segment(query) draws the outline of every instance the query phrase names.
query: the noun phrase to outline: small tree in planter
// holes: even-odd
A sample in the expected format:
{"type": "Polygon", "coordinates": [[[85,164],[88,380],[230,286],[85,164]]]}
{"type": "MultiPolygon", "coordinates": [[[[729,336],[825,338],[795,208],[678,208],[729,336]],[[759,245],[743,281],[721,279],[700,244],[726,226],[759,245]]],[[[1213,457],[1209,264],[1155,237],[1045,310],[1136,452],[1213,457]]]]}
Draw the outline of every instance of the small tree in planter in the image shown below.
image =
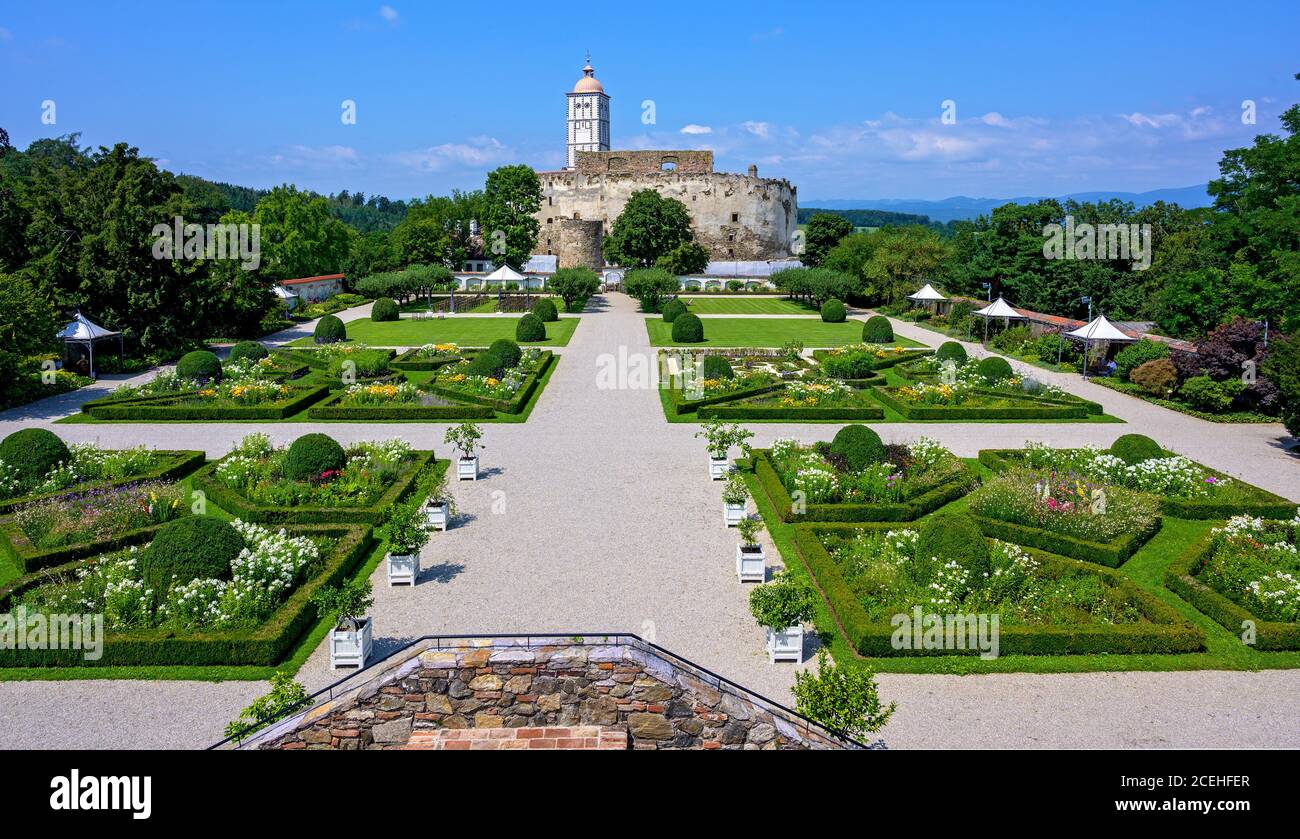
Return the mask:
{"type": "Polygon", "coordinates": [[[317,606],[319,615],[332,621],[334,627],[329,634],[330,661],[332,670],[342,665],[363,668],[372,648],[373,619],[363,615],[374,604],[371,583],[367,579],[348,583],[340,587],[327,586],[317,591],[310,600],[317,606]]]}
{"type": "Polygon", "coordinates": [[[389,585],[404,584],[414,586],[420,570],[420,552],[428,541],[430,534],[427,527],[422,503],[418,496],[391,508],[387,521],[380,531],[380,535],[388,541],[389,549],[386,558],[389,585]]]}
{"type": "Polygon", "coordinates": [[[724,523],[729,527],[738,525],[745,516],[746,505],[749,495],[744,479],[738,474],[734,474],[727,480],[722,492],[722,497],[724,504],[724,523]]]}
{"type": "Polygon", "coordinates": [[[470,422],[464,422],[448,429],[444,438],[444,442],[451,445],[462,454],[457,465],[458,480],[477,480],[478,470],[478,458],[474,451],[485,447],[479,442],[484,435],[477,424],[470,422]]]}
{"type": "Polygon", "coordinates": [[[884,707],[880,700],[874,671],[868,668],[839,668],[823,647],[818,652],[818,672],[802,671],[796,673],[793,691],[798,712],[836,732],[855,738],[874,732],[883,727],[896,709],[896,702],[884,707]]]}
{"type": "Polygon", "coordinates": [[[783,571],[775,575],[772,582],[757,587],[750,592],[749,600],[750,610],[756,621],[767,630],[767,649],[771,663],[781,660],[802,661],[803,633],[803,623],[812,619],[814,611],[816,594],[810,586],[790,576],[788,572],[783,571]]]}
{"type": "Polygon", "coordinates": [[[420,492],[425,498],[424,507],[425,523],[427,528],[431,530],[448,530],[450,520],[456,515],[456,507],[454,499],[448,490],[447,485],[446,472],[444,471],[431,478],[420,488],[420,492]]]}
{"type": "Polygon", "coordinates": [[[703,429],[695,434],[697,438],[703,436],[706,440],[706,444],[710,459],[710,475],[713,480],[723,480],[728,472],[728,455],[732,447],[739,446],[746,457],[750,455],[751,448],[746,441],[754,436],[752,432],[735,423],[725,424],[718,420],[712,420],[705,425],[703,429]]]}
{"type": "Polygon", "coordinates": [[[257,698],[242,711],[239,718],[227,724],[224,736],[243,738],[265,727],[287,715],[305,703],[309,697],[306,688],[285,672],[276,672],[271,679],[271,689],[269,693],[257,698]]]}
{"type": "Polygon", "coordinates": [[[764,582],[766,576],[765,567],[765,554],[757,536],[765,528],[761,518],[754,516],[742,516],[737,524],[740,540],[737,546],[736,561],[736,571],[740,582],[764,582]]]}

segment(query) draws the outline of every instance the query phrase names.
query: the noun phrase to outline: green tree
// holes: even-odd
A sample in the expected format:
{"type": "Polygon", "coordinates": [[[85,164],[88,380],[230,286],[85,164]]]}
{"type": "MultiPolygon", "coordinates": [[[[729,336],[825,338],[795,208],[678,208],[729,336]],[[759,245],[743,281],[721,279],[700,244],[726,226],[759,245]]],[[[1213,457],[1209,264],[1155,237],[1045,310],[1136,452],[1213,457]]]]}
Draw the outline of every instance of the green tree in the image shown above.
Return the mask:
{"type": "Polygon", "coordinates": [[[662,268],[677,276],[681,276],[704,273],[707,268],[709,260],[709,254],[705,248],[693,241],[681,244],[656,260],[656,267],[662,268]]]}
{"type": "Polygon", "coordinates": [[[613,225],[604,243],[605,258],[611,263],[627,267],[649,267],[655,265],[658,259],[693,240],[690,216],[684,204],[676,199],[663,197],[652,188],[634,191],[613,225]]]}
{"type": "Polygon", "coordinates": [[[414,264],[440,264],[458,271],[471,252],[471,226],[483,210],[483,192],[464,193],[455,190],[450,197],[431,196],[411,203],[405,218],[394,230],[391,237],[392,255],[397,267],[414,264]]]}
{"type": "Polygon", "coordinates": [[[680,284],[677,275],[661,268],[639,268],[627,272],[623,282],[625,292],[639,301],[643,312],[652,313],[659,312],[665,300],[679,290],[680,284]]]}
{"type": "Polygon", "coordinates": [[[854,226],[850,221],[838,215],[830,213],[816,213],[808,220],[804,233],[804,252],[799,256],[804,265],[815,267],[822,265],[828,253],[839,244],[842,239],[854,232],[854,226]]]}
{"type": "Polygon", "coordinates": [[[923,279],[933,277],[945,262],[948,254],[947,246],[935,231],[918,225],[901,228],[885,228],[875,233],[878,242],[864,268],[868,283],[865,291],[868,297],[876,301],[890,303],[899,301],[907,294],[916,290],[923,279]]]}
{"type": "Polygon", "coordinates": [[[848,668],[837,665],[823,647],[818,654],[818,670],[816,675],[809,671],[797,671],[793,692],[796,698],[796,710],[832,730],[854,738],[877,731],[885,725],[896,709],[896,702],[885,706],[880,700],[874,671],[865,667],[848,668]]]}
{"type": "Polygon", "coordinates": [[[260,225],[261,264],[257,270],[265,282],[339,272],[349,256],[352,238],[359,234],[331,216],[327,199],[287,184],[273,189],[259,201],[252,215],[253,222],[260,225]]]}
{"type": "Polygon", "coordinates": [[[524,164],[499,167],[488,174],[482,198],[480,229],[484,244],[484,253],[498,266],[506,264],[517,270],[521,269],[535,249],[540,227],[535,215],[541,207],[541,186],[535,171],[524,164]]]}
{"type": "Polygon", "coordinates": [[[588,267],[570,267],[558,269],[546,282],[546,291],[559,296],[563,299],[567,311],[571,312],[580,311],[588,299],[598,291],[600,282],[595,272],[588,267]]]}
{"type": "Polygon", "coordinates": [[[1293,336],[1271,342],[1268,355],[1263,366],[1263,373],[1275,382],[1278,388],[1282,419],[1290,433],[1294,436],[1300,437],[1300,337],[1293,336]]]}
{"type": "Polygon", "coordinates": [[[24,368],[29,357],[57,349],[55,336],[60,326],[56,312],[42,292],[27,278],[0,273],[0,381],[12,384],[24,368]]]}

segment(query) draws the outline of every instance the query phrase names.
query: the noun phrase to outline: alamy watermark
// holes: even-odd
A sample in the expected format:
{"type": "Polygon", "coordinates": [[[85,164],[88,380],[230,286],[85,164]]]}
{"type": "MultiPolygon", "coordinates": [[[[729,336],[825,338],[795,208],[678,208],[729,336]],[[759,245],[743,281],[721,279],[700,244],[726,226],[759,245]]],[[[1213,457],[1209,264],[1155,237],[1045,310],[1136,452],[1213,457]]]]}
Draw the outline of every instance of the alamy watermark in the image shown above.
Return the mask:
{"type": "Polygon", "coordinates": [[[1043,227],[1044,244],[1043,255],[1048,260],[1120,260],[1132,263],[1133,270],[1144,270],[1150,267],[1152,258],[1151,226],[1147,224],[1076,224],[1073,216],[1067,214],[1064,225],[1052,223],[1043,227]]]}
{"type": "Polygon", "coordinates": [[[171,224],[161,223],[153,227],[152,234],[155,238],[152,254],[155,259],[218,260],[239,260],[241,269],[255,271],[260,266],[260,223],[242,223],[210,224],[185,223],[183,217],[176,215],[171,224]]]}
{"type": "Polygon", "coordinates": [[[28,612],[25,606],[19,605],[13,613],[0,613],[0,651],[25,650],[81,650],[86,661],[97,661],[103,656],[104,614],[49,614],[37,612],[28,612]]]}
{"type": "Polygon", "coordinates": [[[895,650],[978,650],[981,659],[991,660],[998,658],[1000,646],[1000,618],[998,614],[974,613],[941,615],[936,613],[925,613],[921,606],[915,606],[911,613],[896,613],[891,619],[892,628],[891,645],[895,650]]]}

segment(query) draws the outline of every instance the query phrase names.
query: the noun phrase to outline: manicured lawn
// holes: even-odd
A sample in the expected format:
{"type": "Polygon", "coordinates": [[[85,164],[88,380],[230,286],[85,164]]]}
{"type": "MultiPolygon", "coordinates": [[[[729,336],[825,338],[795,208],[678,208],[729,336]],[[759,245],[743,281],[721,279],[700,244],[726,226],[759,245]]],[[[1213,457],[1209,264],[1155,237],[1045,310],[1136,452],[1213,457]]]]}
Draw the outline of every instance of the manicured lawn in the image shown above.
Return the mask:
{"type": "Polygon", "coordinates": [[[804,304],[779,297],[696,297],[682,296],[681,298],[687,305],[689,310],[697,314],[785,314],[818,315],[818,311],[804,304]]]}
{"type": "MultiPolygon", "coordinates": [[[[416,347],[430,343],[453,343],[468,347],[484,347],[501,338],[514,339],[518,318],[508,317],[482,318],[458,316],[440,319],[417,320],[405,318],[396,321],[376,323],[367,318],[348,322],[346,326],[349,340],[380,347],[416,347]]],[[[546,324],[547,340],[530,344],[540,346],[566,346],[581,319],[577,317],[562,317],[559,321],[546,324]]],[[[308,346],[313,344],[311,337],[294,341],[293,345],[308,346]]]]}
{"type": "MultiPolygon", "coordinates": [[[[801,341],[805,347],[835,347],[861,342],[863,322],[851,320],[843,323],[826,323],[818,319],[775,318],[771,319],[747,318],[711,318],[703,320],[706,341],[696,344],[674,343],[671,338],[671,324],[657,316],[645,318],[652,346],[743,347],[780,347],[791,341],[801,341]]],[[[906,347],[923,347],[924,345],[899,336],[893,344],[906,347]]]]}

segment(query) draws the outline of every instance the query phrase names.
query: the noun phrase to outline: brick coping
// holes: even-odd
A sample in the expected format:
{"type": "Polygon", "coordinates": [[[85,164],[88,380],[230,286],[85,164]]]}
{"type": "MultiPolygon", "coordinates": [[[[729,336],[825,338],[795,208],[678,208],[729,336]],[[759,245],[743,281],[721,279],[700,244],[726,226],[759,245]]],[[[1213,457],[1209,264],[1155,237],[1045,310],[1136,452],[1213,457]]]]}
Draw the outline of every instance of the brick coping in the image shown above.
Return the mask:
{"type": "Polygon", "coordinates": [[[413,732],[404,750],[413,751],[448,750],[628,750],[628,733],[626,727],[588,726],[564,727],[548,726],[418,730],[413,732]]]}

